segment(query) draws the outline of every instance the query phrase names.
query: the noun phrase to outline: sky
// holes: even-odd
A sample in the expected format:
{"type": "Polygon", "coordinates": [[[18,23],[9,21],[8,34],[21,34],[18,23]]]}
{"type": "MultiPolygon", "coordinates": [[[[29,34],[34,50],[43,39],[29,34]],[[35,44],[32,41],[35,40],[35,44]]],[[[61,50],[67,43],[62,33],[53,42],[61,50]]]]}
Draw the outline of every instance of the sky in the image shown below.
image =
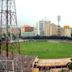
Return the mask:
{"type": "Polygon", "coordinates": [[[61,17],[60,24],[61,26],[68,25],[72,27],[72,0],[16,0],[16,9],[17,13],[18,25],[20,26],[27,25],[25,24],[35,26],[36,23],[40,20],[49,20],[53,23],[58,24],[57,20],[57,16],[60,15],[61,17]]]}

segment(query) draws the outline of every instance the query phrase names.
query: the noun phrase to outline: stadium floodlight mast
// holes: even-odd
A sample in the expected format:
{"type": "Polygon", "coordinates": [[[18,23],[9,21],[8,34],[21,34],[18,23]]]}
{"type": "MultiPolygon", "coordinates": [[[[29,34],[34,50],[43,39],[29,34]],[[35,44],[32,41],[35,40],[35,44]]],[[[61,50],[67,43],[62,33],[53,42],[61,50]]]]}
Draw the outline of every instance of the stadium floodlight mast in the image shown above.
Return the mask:
{"type": "MultiPolygon", "coordinates": [[[[13,35],[16,37],[17,41],[19,36],[19,30],[18,30],[18,26],[17,26],[16,6],[15,6],[15,0],[0,0],[0,35],[2,36],[0,38],[1,38],[1,41],[0,41],[0,55],[2,50],[2,48],[3,46],[2,45],[3,44],[2,38],[4,36],[5,37],[5,41],[4,41],[5,44],[4,45],[6,45],[4,46],[6,48],[5,50],[6,50],[6,57],[8,57],[9,56],[9,47],[11,47],[11,48],[16,48],[19,54],[20,53],[20,48],[18,42],[15,43],[14,44],[12,43],[12,44],[9,44],[13,40],[13,35]],[[12,45],[12,46],[9,46],[9,45],[12,45]],[[5,34],[3,35],[3,34],[5,34]],[[13,46],[15,46],[13,47],[13,46]],[[5,36],[4,35],[5,35],[5,36]],[[13,44],[13,45],[12,44],[13,44]]],[[[13,53],[13,52],[12,52],[13,53]]]]}
{"type": "Polygon", "coordinates": [[[60,36],[60,26],[61,16],[59,15],[57,16],[58,26],[58,36],[60,36]]]}

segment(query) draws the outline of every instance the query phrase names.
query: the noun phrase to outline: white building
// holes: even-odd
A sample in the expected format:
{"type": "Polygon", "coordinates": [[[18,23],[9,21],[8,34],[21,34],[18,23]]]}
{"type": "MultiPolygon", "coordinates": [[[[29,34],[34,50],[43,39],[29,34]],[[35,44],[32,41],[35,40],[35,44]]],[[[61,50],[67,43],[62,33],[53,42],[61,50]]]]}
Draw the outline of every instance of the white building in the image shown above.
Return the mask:
{"type": "Polygon", "coordinates": [[[39,21],[39,32],[40,36],[43,36],[44,34],[44,29],[45,21],[39,21]]]}
{"type": "Polygon", "coordinates": [[[30,36],[28,37],[35,36],[35,32],[34,31],[32,32],[25,32],[21,33],[21,36],[23,37],[27,37],[30,36]]]}
{"type": "MultiPolygon", "coordinates": [[[[43,21],[38,21],[40,22],[36,24],[37,32],[38,35],[43,36],[48,33],[45,33],[48,31],[44,29],[47,27],[45,26],[50,27],[46,25],[50,24],[50,21],[46,21],[42,20],[43,21]]],[[[47,29],[49,29],[48,27],[47,29]]]]}

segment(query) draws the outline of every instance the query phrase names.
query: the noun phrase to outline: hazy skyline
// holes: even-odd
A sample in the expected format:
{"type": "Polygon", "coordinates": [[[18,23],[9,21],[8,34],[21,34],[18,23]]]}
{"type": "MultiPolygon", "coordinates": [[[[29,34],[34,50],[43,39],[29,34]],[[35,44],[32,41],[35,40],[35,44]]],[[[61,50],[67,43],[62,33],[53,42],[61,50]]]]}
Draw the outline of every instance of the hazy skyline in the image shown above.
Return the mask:
{"type": "Polygon", "coordinates": [[[66,25],[70,25],[72,28],[72,0],[16,0],[16,6],[17,12],[18,24],[22,25],[26,24],[35,25],[39,20],[44,19],[48,19],[52,22],[57,24],[57,16],[60,15],[61,15],[61,20],[60,24],[61,26],[66,25]]]}

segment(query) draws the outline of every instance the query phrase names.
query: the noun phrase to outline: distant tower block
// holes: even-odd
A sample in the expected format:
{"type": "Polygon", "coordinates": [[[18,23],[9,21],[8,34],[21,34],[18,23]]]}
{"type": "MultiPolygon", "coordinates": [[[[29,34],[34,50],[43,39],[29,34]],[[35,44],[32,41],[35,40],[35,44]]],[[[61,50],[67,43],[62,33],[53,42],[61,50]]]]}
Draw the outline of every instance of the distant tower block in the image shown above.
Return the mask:
{"type": "Polygon", "coordinates": [[[58,26],[58,36],[60,36],[60,26],[61,16],[59,15],[57,16],[58,26]]]}
{"type": "Polygon", "coordinates": [[[71,30],[70,26],[66,25],[65,27],[64,25],[64,36],[69,37],[71,37],[71,30]]]}
{"type": "Polygon", "coordinates": [[[9,53],[12,53],[11,55],[13,56],[13,53],[14,53],[19,52],[20,54],[20,49],[18,41],[19,33],[18,27],[17,24],[17,20],[16,11],[15,4],[15,0],[0,0],[0,53],[4,51],[6,51],[6,56],[9,57],[9,53]],[[17,52],[14,52],[15,51],[17,52]]]}

